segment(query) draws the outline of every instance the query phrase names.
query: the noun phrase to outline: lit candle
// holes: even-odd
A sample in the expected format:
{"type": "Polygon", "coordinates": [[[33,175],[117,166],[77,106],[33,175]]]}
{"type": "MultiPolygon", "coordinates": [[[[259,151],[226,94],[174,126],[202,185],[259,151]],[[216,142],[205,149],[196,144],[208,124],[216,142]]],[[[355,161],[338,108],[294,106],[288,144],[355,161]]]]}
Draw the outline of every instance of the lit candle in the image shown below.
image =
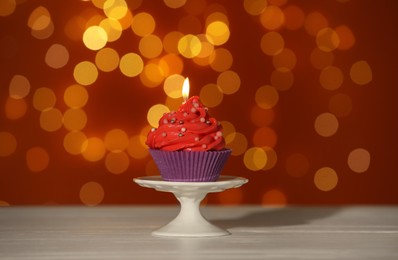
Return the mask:
{"type": "Polygon", "coordinates": [[[184,81],[182,89],[182,96],[184,101],[182,102],[184,103],[186,102],[189,96],[189,90],[190,86],[189,85],[189,81],[188,76],[184,81]]]}

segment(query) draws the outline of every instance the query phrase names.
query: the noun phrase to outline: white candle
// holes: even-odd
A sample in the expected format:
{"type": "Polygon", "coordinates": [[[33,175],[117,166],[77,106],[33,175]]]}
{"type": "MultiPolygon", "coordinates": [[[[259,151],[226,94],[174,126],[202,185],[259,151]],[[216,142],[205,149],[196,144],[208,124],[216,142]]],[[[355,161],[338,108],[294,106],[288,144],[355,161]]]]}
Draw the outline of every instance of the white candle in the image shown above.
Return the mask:
{"type": "Polygon", "coordinates": [[[184,101],[182,102],[184,103],[186,102],[189,96],[189,90],[190,88],[188,76],[187,78],[185,78],[182,89],[182,96],[184,101]]]}

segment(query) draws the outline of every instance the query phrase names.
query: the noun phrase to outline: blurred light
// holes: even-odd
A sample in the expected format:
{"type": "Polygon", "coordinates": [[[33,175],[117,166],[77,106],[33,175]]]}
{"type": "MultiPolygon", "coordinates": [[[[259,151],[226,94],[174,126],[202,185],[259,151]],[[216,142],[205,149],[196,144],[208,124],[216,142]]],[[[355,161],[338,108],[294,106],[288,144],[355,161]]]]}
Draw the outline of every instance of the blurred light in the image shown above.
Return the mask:
{"type": "Polygon", "coordinates": [[[290,155],[286,158],[285,165],[284,164],[287,174],[293,177],[301,177],[305,175],[309,172],[310,164],[308,159],[304,154],[298,153],[294,153],[290,155]]]}
{"type": "Polygon", "coordinates": [[[294,76],[290,69],[282,67],[282,68],[275,69],[271,74],[271,76],[270,80],[273,87],[279,91],[285,91],[289,89],[293,86],[294,80],[294,76]]]}
{"type": "Polygon", "coordinates": [[[231,122],[227,121],[222,121],[220,122],[223,128],[223,135],[225,139],[225,141],[227,145],[233,141],[235,137],[236,133],[235,127],[234,126],[231,122]]]}
{"type": "Polygon", "coordinates": [[[262,197],[262,205],[265,206],[270,206],[268,205],[277,206],[285,206],[287,203],[287,199],[285,193],[278,189],[271,189],[267,191],[266,191],[262,197]]]}
{"type": "Polygon", "coordinates": [[[320,169],[315,173],[314,177],[314,181],[315,185],[319,190],[324,191],[328,191],[332,190],[337,186],[338,180],[338,176],[337,174],[332,168],[328,167],[324,167],[320,169]]]}
{"type": "Polygon", "coordinates": [[[268,127],[262,127],[256,129],[253,135],[253,143],[255,146],[262,147],[267,146],[273,148],[276,146],[277,140],[277,135],[275,131],[272,128],[268,127]]]}
{"type": "Polygon", "coordinates": [[[302,10],[302,9],[294,5],[291,5],[283,9],[284,20],[284,24],[283,25],[286,29],[293,30],[297,30],[304,26],[305,18],[305,14],[302,10]]]}
{"type": "Polygon", "coordinates": [[[139,76],[141,81],[145,86],[150,87],[150,88],[159,86],[163,81],[165,77],[165,74],[162,69],[157,62],[158,61],[153,61],[153,63],[149,63],[145,65],[143,71],[139,76]]]}
{"type": "Polygon", "coordinates": [[[165,51],[169,53],[179,54],[178,48],[178,44],[180,39],[185,35],[180,32],[176,31],[171,31],[164,36],[163,41],[163,46],[165,51]]]}
{"type": "Polygon", "coordinates": [[[45,57],[45,61],[48,66],[55,69],[58,69],[63,67],[68,63],[69,59],[69,53],[65,46],[64,46],[60,44],[54,44],[50,46],[50,47],[47,51],[45,57]]]}
{"type": "Polygon", "coordinates": [[[120,174],[124,172],[128,169],[130,162],[130,160],[128,156],[125,152],[120,151],[118,152],[110,152],[106,155],[105,162],[105,166],[108,171],[114,174],[120,174]]]}
{"type": "MultiPolygon", "coordinates": [[[[232,141],[229,142],[227,146],[232,150],[232,155],[234,156],[238,156],[242,154],[246,151],[248,144],[248,142],[246,136],[239,132],[235,132],[234,134],[233,132],[233,137],[232,141]]],[[[227,136],[228,138],[231,134],[227,136]]]]}
{"type": "Polygon", "coordinates": [[[212,44],[217,45],[221,45],[227,42],[229,38],[230,34],[229,30],[228,25],[223,22],[219,21],[216,21],[209,24],[206,29],[206,35],[212,40],[210,40],[212,44]]]}
{"type": "Polygon", "coordinates": [[[26,114],[28,108],[27,101],[26,103],[25,99],[16,99],[9,97],[6,99],[5,106],[5,114],[8,119],[15,120],[21,118],[26,114]]]}
{"type": "Polygon", "coordinates": [[[260,44],[261,50],[267,55],[272,56],[280,53],[284,48],[284,40],[282,36],[277,32],[268,32],[262,36],[260,44]]]}
{"type": "Polygon", "coordinates": [[[82,149],[82,156],[88,161],[97,161],[101,160],[104,156],[106,151],[104,142],[99,138],[95,137],[92,137],[87,139],[83,142],[82,149]]]}
{"type": "Polygon", "coordinates": [[[127,53],[120,59],[120,63],[119,66],[120,70],[125,76],[130,77],[134,77],[138,75],[142,72],[144,64],[142,59],[138,54],[134,53],[127,53]]]}
{"type": "Polygon", "coordinates": [[[9,96],[13,98],[14,99],[20,99],[24,98],[29,94],[31,87],[29,80],[24,76],[18,74],[13,76],[10,82],[9,87],[9,96]]]}
{"type": "Polygon", "coordinates": [[[256,126],[261,127],[270,125],[273,121],[275,117],[275,113],[273,109],[262,109],[261,107],[257,106],[253,106],[253,107],[250,113],[250,118],[251,120],[256,126]]]}
{"type": "Polygon", "coordinates": [[[85,86],[93,84],[97,79],[98,77],[98,71],[95,65],[91,62],[87,61],[85,61],[78,63],[75,67],[73,73],[74,78],[76,81],[78,83],[85,86]]]}
{"type": "Polygon", "coordinates": [[[318,48],[324,51],[332,51],[336,49],[339,45],[340,44],[340,40],[338,35],[335,30],[332,29],[328,27],[322,29],[317,33],[316,37],[316,41],[318,48]]]}
{"type": "MultiPolygon", "coordinates": [[[[206,22],[205,20],[206,27],[207,27],[214,22],[219,22],[224,23],[227,27],[227,29],[229,25],[229,21],[223,6],[217,4],[213,6],[217,7],[218,6],[224,10],[218,10],[212,11],[208,10],[209,15],[206,18],[206,22]]],[[[224,27],[223,25],[220,26],[224,27]]],[[[229,32],[229,29],[228,30],[229,32]]]]}
{"type": "Polygon", "coordinates": [[[334,56],[333,52],[327,52],[322,50],[318,48],[314,48],[310,56],[310,60],[313,67],[320,70],[324,69],[324,68],[332,65],[334,60],[334,56]]]}
{"type": "Polygon", "coordinates": [[[8,132],[4,131],[0,131],[0,156],[3,157],[8,156],[14,153],[17,147],[17,141],[14,135],[8,132]]]}
{"type": "Polygon", "coordinates": [[[217,78],[217,84],[221,90],[223,94],[232,94],[236,93],[239,89],[241,84],[241,81],[239,75],[234,71],[228,70],[219,74],[217,78]]]}
{"type": "Polygon", "coordinates": [[[103,9],[104,3],[108,0],[91,0],[91,1],[95,7],[102,9],[103,9]]]}
{"type": "Polygon", "coordinates": [[[225,191],[220,193],[219,192],[217,197],[219,202],[223,205],[238,205],[242,203],[243,199],[243,194],[242,189],[229,189],[225,191]]]}
{"type": "Polygon", "coordinates": [[[246,12],[254,16],[259,15],[266,9],[267,5],[267,0],[244,0],[243,5],[246,12]]]}
{"type": "Polygon", "coordinates": [[[36,90],[33,97],[33,107],[38,110],[43,111],[47,109],[53,108],[56,102],[56,98],[55,94],[52,89],[44,87],[36,89],[36,90]]]}
{"type": "Polygon", "coordinates": [[[41,30],[31,30],[31,35],[37,39],[41,40],[49,38],[53,33],[54,31],[54,25],[52,21],[50,21],[49,25],[45,28],[41,30]]]}
{"type": "Polygon", "coordinates": [[[125,131],[116,128],[111,130],[106,133],[104,141],[105,145],[105,146],[109,151],[117,153],[118,152],[124,151],[128,146],[129,142],[129,138],[125,131]]]}
{"type": "Polygon", "coordinates": [[[136,159],[142,159],[148,156],[149,152],[148,148],[145,143],[147,137],[146,135],[138,134],[140,135],[136,135],[132,136],[129,140],[129,143],[127,149],[128,154],[133,158],[136,159]]]}
{"type": "Polygon", "coordinates": [[[66,89],[64,93],[64,101],[67,106],[71,108],[81,108],[85,106],[88,100],[88,93],[85,87],[76,84],[68,87],[66,89]]]}
{"type": "Polygon", "coordinates": [[[255,100],[257,104],[260,108],[267,109],[273,108],[278,102],[279,98],[279,95],[277,91],[274,87],[267,85],[258,88],[255,94],[255,100]]]}
{"type": "Polygon", "coordinates": [[[330,113],[324,113],[317,116],[314,126],[316,132],[320,135],[324,137],[329,137],[333,135],[337,132],[339,125],[338,118],[337,120],[336,116],[330,113]]]}
{"type": "Polygon", "coordinates": [[[50,159],[49,156],[48,152],[44,149],[40,147],[33,147],[29,149],[28,149],[26,153],[26,162],[29,170],[33,172],[40,172],[44,170],[48,167],[50,159]]]}
{"type": "Polygon", "coordinates": [[[331,97],[328,104],[329,111],[337,117],[343,117],[347,116],[351,113],[352,109],[352,102],[351,98],[347,95],[346,94],[338,93],[331,97]]]}
{"type": "Polygon", "coordinates": [[[334,66],[330,66],[325,68],[321,71],[319,80],[322,87],[328,90],[335,90],[339,88],[343,83],[343,74],[340,68],[334,66]]]}
{"type": "Polygon", "coordinates": [[[362,173],[368,170],[370,163],[370,161],[371,157],[369,152],[365,149],[361,148],[356,148],[358,149],[355,149],[349,153],[347,161],[349,168],[353,171],[357,173],[362,173]]]}
{"type": "Polygon", "coordinates": [[[351,80],[355,83],[359,85],[363,85],[367,84],[372,81],[372,70],[367,62],[363,60],[356,62],[351,66],[350,73],[351,80]]]}
{"type": "Polygon", "coordinates": [[[201,49],[201,42],[197,36],[191,34],[187,34],[180,38],[178,42],[178,50],[181,55],[187,58],[192,58],[196,56],[200,53],[201,49]]]}
{"type": "Polygon", "coordinates": [[[264,28],[268,30],[276,30],[280,28],[283,24],[285,19],[284,14],[281,9],[277,6],[271,5],[269,5],[260,16],[260,21],[264,28]]]}
{"type": "Polygon", "coordinates": [[[187,0],[163,0],[164,4],[170,8],[176,9],[181,7],[184,6],[187,0]]]}
{"type": "Polygon", "coordinates": [[[14,0],[8,0],[4,1],[4,0],[0,2],[0,16],[8,16],[12,14],[15,10],[16,6],[16,1],[14,0]]]}
{"type": "Polygon", "coordinates": [[[170,53],[163,56],[159,61],[159,66],[164,74],[165,77],[175,74],[181,74],[183,70],[184,66],[184,65],[183,61],[181,57],[175,54],[170,53]]]}
{"type": "Polygon", "coordinates": [[[165,79],[163,86],[163,89],[167,96],[168,96],[175,99],[183,97],[182,96],[182,88],[185,78],[182,76],[178,74],[173,74],[165,79]]]}
{"type": "Polygon", "coordinates": [[[76,16],[69,18],[66,23],[64,29],[65,34],[68,38],[76,41],[80,41],[83,34],[86,28],[85,23],[86,22],[84,18],[80,16],[76,16]]]}
{"type": "Polygon", "coordinates": [[[103,20],[102,20],[99,25],[105,31],[107,35],[107,41],[109,42],[113,42],[119,39],[122,33],[122,27],[119,21],[111,18],[107,18],[103,20]]]}
{"type": "Polygon", "coordinates": [[[158,36],[154,35],[147,35],[142,38],[139,42],[139,49],[141,54],[145,57],[150,59],[158,57],[161,53],[163,49],[163,47],[162,42],[158,36]]]}
{"type": "Polygon", "coordinates": [[[243,158],[244,164],[248,169],[252,171],[256,171],[260,170],[266,166],[267,160],[267,156],[265,152],[262,148],[258,147],[253,147],[248,149],[247,149],[245,153],[243,158]]]}
{"type": "Polygon", "coordinates": [[[83,145],[87,140],[87,138],[85,134],[79,131],[73,131],[67,133],[64,138],[63,145],[66,151],[70,154],[76,155],[81,154],[83,145]]]}
{"type": "Polygon", "coordinates": [[[119,23],[122,29],[123,30],[127,30],[125,29],[131,28],[131,26],[133,22],[133,16],[130,9],[128,9],[126,14],[123,18],[119,19],[118,20],[119,23]]]}
{"type": "Polygon", "coordinates": [[[102,185],[96,182],[86,182],[80,189],[79,197],[83,204],[89,206],[95,206],[99,204],[103,201],[104,197],[104,190],[102,186],[102,185]]]}
{"type": "Polygon", "coordinates": [[[233,63],[233,57],[230,51],[224,48],[219,48],[214,50],[214,51],[210,56],[210,66],[214,71],[221,72],[225,71],[230,69],[233,63]]]}
{"type": "Polygon", "coordinates": [[[156,104],[149,109],[147,115],[147,120],[149,124],[153,127],[158,127],[159,119],[164,115],[162,114],[166,113],[170,112],[169,108],[166,106],[162,104],[156,104]]]}
{"type": "Polygon", "coordinates": [[[271,169],[276,165],[277,161],[277,156],[276,152],[273,148],[266,146],[265,146],[261,148],[265,151],[267,159],[266,165],[262,168],[263,171],[271,169]]]}
{"type": "Polygon", "coordinates": [[[126,15],[128,8],[127,3],[124,1],[126,0],[106,0],[103,5],[103,10],[107,17],[115,19],[121,19],[126,15]]]}
{"type": "Polygon", "coordinates": [[[340,42],[337,48],[341,50],[347,50],[353,47],[356,41],[355,37],[353,33],[349,27],[345,25],[341,25],[337,27],[336,26],[335,31],[338,36],[340,40],[340,42]]]}
{"type": "Polygon", "coordinates": [[[156,23],[153,17],[153,16],[148,13],[144,12],[134,15],[133,20],[131,27],[133,31],[136,35],[141,36],[141,37],[149,35],[153,33],[156,25],[156,23]]]}
{"type": "Polygon", "coordinates": [[[223,94],[220,90],[218,86],[215,84],[207,84],[201,88],[200,93],[200,98],[203,104],[208,107],[213,107],[217,106],[222,102],[223,98],[223,94]]]}
{"type": "Polygon", "coordinates": [[[44,30],[50,26],[51,22],[51,18],[48,9],[42,6],[39,6],[32,11],[28,19],[27,26],[33,30],[31,31],[40,31],[44,30]]]}
{"type": "Polygon", "coordinates": [[[66,110],[63,116],[63,123],[65,128],[70,131],[77,131],[81,130],[86,126],[87,122],[87,116],[84,110],[83,110],[79,108],[73,108],[66,110]]]}
{"type": "Polygon", "coordinates": [[[59,130],[62,126],[63,122],[63,118],[62,114],[60,110],[56,108],[51,108],[45,110],[41,112],[40,117],[40,127],[44,130],[49,132],[53,132],[59,130]]]}
{"type": "Polygon", "coordinates": [[[313,36],[316,36],[320,30],[329,26],[329,22],[328,21],[324,16],[324,15],[316,11],[315,11],[307,15],[304,26],[307,33],[313,36]]]}
{"type": "Polygon", "coordinates": [[[108,36],[106,32],[102,27],[98,26],[90,26],[90,27],[86,29],[83,35],[83,41],[86,47],[91,50],[98,50],[104,47],[106,44],[108,40],[108,36]]]}
{"type": "Polygon", "coordinates": [[[277,54],[273,56],[273,64],[276,69],[281,68],[287,68],[291,70],[295,67],[297,60],[295,53],[290,49],[284,48],[282,51],[277,54]]]}

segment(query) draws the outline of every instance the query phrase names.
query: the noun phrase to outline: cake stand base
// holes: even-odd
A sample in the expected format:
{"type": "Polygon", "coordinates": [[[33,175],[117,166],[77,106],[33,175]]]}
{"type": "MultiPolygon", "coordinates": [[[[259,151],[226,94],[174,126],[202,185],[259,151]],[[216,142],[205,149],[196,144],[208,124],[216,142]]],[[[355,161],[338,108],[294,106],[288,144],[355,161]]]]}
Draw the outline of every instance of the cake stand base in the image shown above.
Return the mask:
{"type": "Polygon", "coordinates": [[[221,176],[217,182],[177,182],[163,181],[160,176],[149,176],[147,177],[143,177],[135,178],[134,181],[141,186],[149,188],[153,188],[159,191],[166,192],[172,192],[180,203],[180,212],[176,218],[166,225],[152,232],[153,235],[158,236],[194,237],[209,237],[231,235],[228,231],[214,225],[204,218],[200,210],[200,202],[205,198],[208,193],[215,192],[220,192],[226,189],[239,187],[248,182],[245,178],[229,176],[221,176]]]}

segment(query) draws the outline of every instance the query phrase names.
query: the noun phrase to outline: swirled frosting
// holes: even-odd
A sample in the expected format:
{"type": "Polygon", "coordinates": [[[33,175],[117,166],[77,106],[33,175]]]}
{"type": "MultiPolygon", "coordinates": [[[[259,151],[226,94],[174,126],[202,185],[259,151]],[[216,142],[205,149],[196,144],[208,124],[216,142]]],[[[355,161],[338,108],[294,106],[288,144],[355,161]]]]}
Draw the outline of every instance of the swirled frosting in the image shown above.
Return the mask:
{"type": "Polygon", "coordinates": [[[221,150],[225,148],[225,142],[222,133],[222,125],[214,118],[210,117],[207,111],[207,108],[200,103],[198,96],[193,96],[181,105],[177,111],[166,113],[159,119],[159,128],[152,128],[148,135],[146,143],[150,148],[171,151],[187,150],[198,151],[221,150]]]}

